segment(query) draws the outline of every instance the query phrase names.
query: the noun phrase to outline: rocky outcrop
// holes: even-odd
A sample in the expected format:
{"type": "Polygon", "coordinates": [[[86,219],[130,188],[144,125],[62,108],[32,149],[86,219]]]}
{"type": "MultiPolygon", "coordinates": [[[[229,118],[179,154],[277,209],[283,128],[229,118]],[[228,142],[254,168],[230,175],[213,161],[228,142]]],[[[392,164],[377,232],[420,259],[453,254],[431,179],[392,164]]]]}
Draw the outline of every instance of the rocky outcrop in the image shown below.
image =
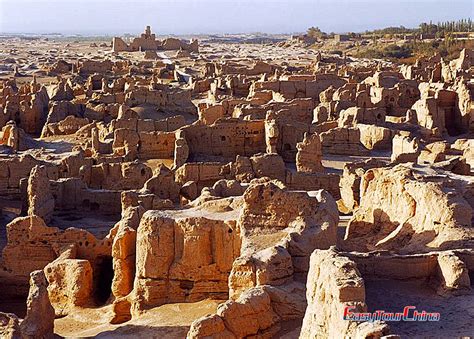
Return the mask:
{"type": "Polygon", "coordinates": [[[370,150],[385,150],[390,149],[392,140],[396,131],[386,127],[374,125],[366,124],[357,124],[356,126],[360,132],[360,141],[362,145],[366,148],[370,150]]]}
{"type": "Polygon", "coordinates": [[[351,212],[359,206],[360,194],[360,189],[361,179],[366,171],[372,168],[381,167],[387,165],[382,160],[371,158],[367,160],[358,162],[348,163],[344,165],[343,173],[339,184],[343,206],[342,205],[343,212],[351,212]]]}
{"type": "Polygon", "coordinates": [[[285,181],[286,173],[285,164],[281,156],[276,153],[259,153],[249,158],[242,156],[237,156],[235,162],[230,163],[230,176],[241,182],[247,183],[251,181],[252,179],[266,177],[279,180],[283,182],[285,181]]]}
{"type": "Polygon", "coordinates": [[[121,226],[114,238],[112,249],[114,276],[111,288],[112,292],[115,297],[123,297],[127,295],[132,291],[135,274],[136,244],[136,230],[125,225],[121,226]]]}
{"type": "Polygon", "coordinates": [[[363,146],[360,140],[360,133],[359,129],[352,127],[337,127],[339,128],[334,128],[320,134],[323,154],[354,155],[364,155],[368,154],[368,150],[363,146]]]}
{"type": "Polygon", "coordinates": [[[10,272],[16,275],[27,277],[32,271],[41,269],[56,258],[53,248],[49,245],[44,245],[41,241],[48,243],[50,239],[54,238],[58,229],[47,227],[42,219],[37,216],[18,218],[7,225],[8,242],[2,253],[4,267],[10,272]]]}
{"type": "Polygon", "coordinates": [[[29,338],[33,339],[38,338],[54,338],[54,326],[55,312],[49,300],[46,279],[43,271],[33,271],[30,276],[30,288],[27,300],[27,313],[25,319],[21,322],[20,327],[23,338],[29,338]]]}
{"type": "Polygon", "coordinates": [[[240,254],[240,240],[239,231],[234,221],[225,217],[225,213],[206,216],[201,216],[199,211],[192,210],[180,211],[149,211],[144,214],[137,231],[136,264],[136,276],[134,284],[132,307],[132,314],[138,315],[142,310],[172,302],[189,302],[201,300],[210,297],[227,299],[228,293],[227,279],[231,269],[233,260],[240,254]]]}
{"type": "Polygon", "coordinates": [[[91,300],[93,289],[93,270],[90,261],[82,259],[76,259],[77,253],[75,246],[68,246],[59,257],[50,263],[44,268],[45,276],[49,283],[48,288],[49,299],[54,307],[55,313],[59,316],[64,316],[68,314],[70,310],[77,306],[84,306],[91,300]]]}
{"type": "Polygon", "coordinates": [[[309,193],[286,190],[282,184],[264,182],[252,182],[244,193],[238,223],[242,238],[242,247],[240,256],[234,260],[229,278],[230,300],[220,306],[216,314],[196,320],[188,333],[188,337],[213,336],[245,337],[251,335],[270,337],[275,334],[281,321],[303,318],[305,304],[304,287],[294,277],[307,273],[309,266],[309,255],[316,248],[327,248],[336,241],[336,227],[338,219],[336,204],[330,195],[323,191],[309,193]]]}
{"type": "Polygon", "coordinates": [[[0,312],[0,337],[7,339],[18,339],[22,338],[20,327],[20,319],[16,315],[12,313],[8,313],[0,312]]]}
{"type": "Polygon", "coordinates": [[[216,315],[209,315],[194,321],[187,335],[187,339],[196,338],[208,337],[219,338],[242,338],[251,336],[255,336],[263,338],[271,338],[279,329],[279,317],[272,309],[270,297],[261,286],[246,291],[236,300],[231,300],[219,305],[216,315]]]}
{"type": "Polygon", "coordinates": [[[58,316],[63,316],[68,314],[70,310],[77,306],[83,306],[91,303],[100,289],[100,283],[94,277],[100,277],[103,268],[100,264],[104,257],[110,256],[111,248],[111,242],[107,238],[100,240],[96,238],[90,233],[84,230],[72,228],[62,231],[57,228],[46,226],[43,220],[36,216],[17,218],[7,226],[8,243],[3,250],[3,266],[6,273],[22,287],[30,273],[36,270],[43,270],[48,282],[47,290],[49,295],[49,299],[54,308],[55,312],[58,316]]]}
{"type": "Polygon", "coordinates": [[[454,292],[456,294],[462,294],[468,292],[471,288],[471,284],[468,267],[464,261],[454,252],[442,252],[437,256],[438,270],[437,274],[440,278],[440,285],[439,292],[446,293],[454,292]]]}
{"type": "Polygon", "coordinates": [[[365,285],[355,263],[348,258],[340,255],[332,249],[324,251],[322,250],[315,250],[311,256],[310,267],[306,288],[307,306],[299,338],[336,338],[353,337],[359,324],[355,321],[347,320],[343,318],[346,307],[353,307],[352,312],[367,312],[367,307],[365,300],[365,285]]]}
{"type": "Polygon", "coordinates": [[[293,273],[302,272],[307,272],[310,254],[316,248],[327,248],[336,242],[336,226],[338,222],[337,208],[333,198],[326,191],[308,192],[310,193],[285,190],[273,182],[265,182],[252,185],[246,190],[243,196],[243,206],[238,220],[238,224],[243,233],[242,254],[234,263],[229,282],[231,296],[235,298],[244,290],[255,286],[266,285],[282,285],[292,281],[293,273]]]}
{"type": "Polygon", "coordinates": [[[446,160],[446,154],[449,148],[448,142],[435,142],[425,146],[420,152],[418,159],[418,163],[425,163],[434,164],[434,163],[446,160]]]}
{"type": "Polygon", "coordinates": [[[298,152],[296,156],[296,167],[299,172],[306,172],[311,173],[318,172],[322,172],[324,169],[321,162],[322,158],[322,148],[320,138],[318,134],[313,134],[311,135],[305,134],[303,141],[296,145],[298,152]]]}
{"type": "Polygon", "coordinates": [[[472,245],[473,234],[472,229],[473,202],[472,195],[474,182],[469,177],[459,178],[450,177],[446,172],[441,171],[437,172],[427,168],[418,169],[404,165],[399,165],[392,168],[377,168],[369,170],[362,176],[360,194],[360,207],[355,211],[346,231],[345,239],[353,248],[376,249],[387,249],[407,252],[422,251],[438,248],[446,249],[472,245]]]}
{"type": "Polygon", "coordinates": [[[35,166],[31,171],[30,177],[28,181],[28,215],[41,217],[45,222],[49,222],[52,216],[54,209],[55,202],[52,193],[51,193],[49,180],[47,174],[47,170],[45,166],[35,166]]]}
{"type": "Polygon", "coordinates": [[[396,135],[392,140],[392,148],[391,161],[395,163],[416,162],[421,150],[420,143],[417,138],[411,138],[405,135],[396,135]]]}
{"type": "Polygon", "coordinates": [[[184,164],[185,164],[188,158],[189,154],[189,147],[185,138],[183,135],[183,132],[179,130],[176,133],[175,147],[174,154],[174,159],[173,168],[175,169],[180,167],[184,164]]]}
{"type": "Polygon", "coordinates": [[[54,123],[49,123],[44,126],[41,136],[43,137],[63,135],[70,135],[75,133],[83,127],[89,124],[89,120],[86,118],[82,118],[69,115],[62,120],[58,122],[54,123]]]}

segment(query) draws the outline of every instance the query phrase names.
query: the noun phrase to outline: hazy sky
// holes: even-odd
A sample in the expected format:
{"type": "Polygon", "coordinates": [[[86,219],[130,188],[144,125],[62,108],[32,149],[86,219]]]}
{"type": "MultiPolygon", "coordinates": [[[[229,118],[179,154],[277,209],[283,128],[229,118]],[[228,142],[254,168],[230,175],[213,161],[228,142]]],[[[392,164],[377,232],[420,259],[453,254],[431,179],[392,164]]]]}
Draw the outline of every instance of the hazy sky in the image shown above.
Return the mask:
{"type": "Polygon", "coordinates": [[[474,18],[474,0],[308,0],[179,0],[140,0],[136,1],[114,0],[0,0],[0,32],[7,33],[15,32],[44,33],[51,32],[89,34],[110,34],[139,33],[148,23],[157,34],[239,33],[248,32],[288,33],[305,31],[309,26],[319,26],[323,31],[332,32],[361,31],[369,29],[403,25],[409,27],[415,27],[421,22],[451,20],[463,18],[474,18]]]}

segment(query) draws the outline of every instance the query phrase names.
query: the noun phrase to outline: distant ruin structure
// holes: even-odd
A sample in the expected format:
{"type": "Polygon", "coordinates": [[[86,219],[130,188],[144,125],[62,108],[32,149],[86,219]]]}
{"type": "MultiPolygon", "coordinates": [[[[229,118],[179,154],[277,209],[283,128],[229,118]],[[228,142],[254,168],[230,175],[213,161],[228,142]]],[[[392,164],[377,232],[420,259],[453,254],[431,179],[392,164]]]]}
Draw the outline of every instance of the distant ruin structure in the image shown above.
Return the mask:
{"type": "Polygon", "coordinates": [[[198,52],[198,41],[195,39],[188,43],[176,38],[167,38],[163,40],[157,40],[155,34],[151,33],[151,26],[146,26],[145,31],[138,37],[134,38],[130,44],[127,44],[121,37],[114,37],[112,43],[112,50],[115,52],[132,52],[136,51],[159,50],[185,50],[191,52],[198,52]]]}

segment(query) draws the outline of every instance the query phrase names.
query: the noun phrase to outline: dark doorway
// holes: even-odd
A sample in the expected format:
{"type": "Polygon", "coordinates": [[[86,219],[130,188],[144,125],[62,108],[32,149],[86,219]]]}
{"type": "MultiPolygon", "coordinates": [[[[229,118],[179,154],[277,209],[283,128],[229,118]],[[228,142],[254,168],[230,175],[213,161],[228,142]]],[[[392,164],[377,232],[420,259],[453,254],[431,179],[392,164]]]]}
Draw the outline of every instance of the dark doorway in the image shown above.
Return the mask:
{"type": "Polygon", "coordinates": [[[111,286],[114,274],[113,268],[112,257],[108,256],[102,256],[97,258],[95,263],[94,278],[94,299],[97,305],[104,305],[110,297],[111,293],[111,286]]]}
{"type": "Polygon", "coordinates": [[[458,121],[456,112],[454,108],[445,108],[445,123],[446,129],[449,135],[451,136],[455,136],[461,134],[462,132],[461,128],[459,128],[459,125],[460,121],[458,121]]]}

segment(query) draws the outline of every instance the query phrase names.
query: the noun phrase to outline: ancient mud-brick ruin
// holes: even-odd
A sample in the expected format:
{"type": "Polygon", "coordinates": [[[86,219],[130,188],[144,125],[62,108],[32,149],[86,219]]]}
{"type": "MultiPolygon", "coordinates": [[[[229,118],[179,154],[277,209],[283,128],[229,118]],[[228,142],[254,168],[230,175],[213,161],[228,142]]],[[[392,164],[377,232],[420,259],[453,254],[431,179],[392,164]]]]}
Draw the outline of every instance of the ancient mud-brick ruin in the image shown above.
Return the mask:
{"type": "MultiPolygon", "coordinates": [[[[175,38],[167,38],[162,41],[156,40],[155,35],[151,33],[151,27],[147,26],[144,33],[142,33],[140,37],[134,38],[128,45],[121,37],[113,37],[112,50],[115,52],[151,51],[164,50],[183,50],[193,52],[198,52],[198,41],[194,39],[191,43],[187,43],[175,38]]],[[[146,55],[153,56],[153,54],[145,54],[146,55]]]]}
{"type": "Polygon", "coordinates": [[[438,56],[407,65],[386,61],[351,58],[283,44],[264,45],[186,42],[173,38],[158,41],[148,25],[143,34],[129,42],[114,37],[112,46],[72,42],[1,40],[0,115],[0,332],[2,338],[102,337],[185,338],[337,338],[460,337],[474,334],[474,170],[474,50],[464,50],[450,63],[438,56]],[[344,319],[345,312],[402,311],[407,304],[428,312],[440,312],[440,321],[416,323],[344,319]]]}

